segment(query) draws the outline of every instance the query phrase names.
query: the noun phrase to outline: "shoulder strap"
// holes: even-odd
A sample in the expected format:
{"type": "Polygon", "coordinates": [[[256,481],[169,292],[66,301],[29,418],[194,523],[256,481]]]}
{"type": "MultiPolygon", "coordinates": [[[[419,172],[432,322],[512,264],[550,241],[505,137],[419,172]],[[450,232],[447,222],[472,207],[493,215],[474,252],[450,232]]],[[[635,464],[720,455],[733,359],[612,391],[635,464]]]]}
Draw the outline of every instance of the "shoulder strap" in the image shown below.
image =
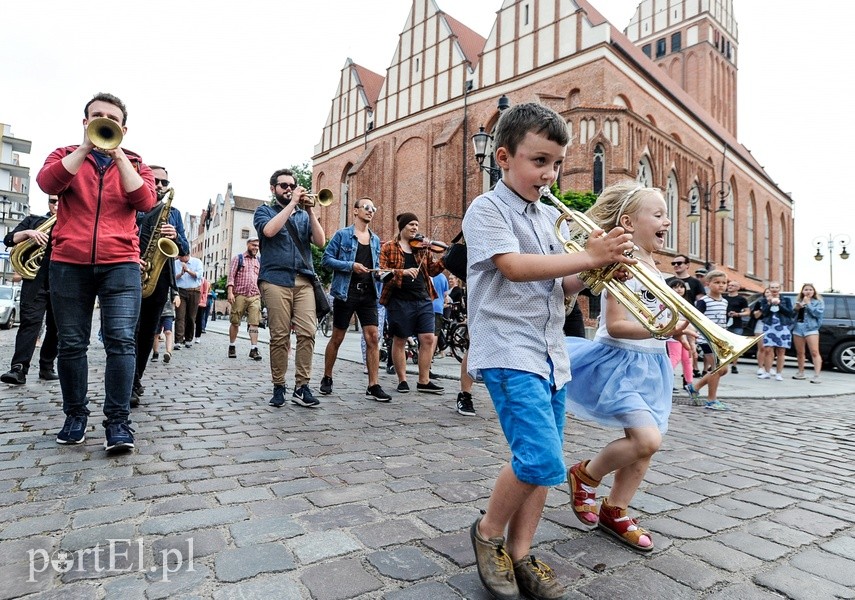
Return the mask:
{"type": "Polygon", "coordinates": [[[461,230],[451,241],[451,243],[456,243],[460,241],[463,237],[463,233],[462,228],[461,230]]]}
{"type": "Polygon", "coordinates": [[[237,272],[239,273],[243,267],[244,266],[243,253],[242,253],[238,255],[238,263],[236,271],[237,272]]]}
{"type": "Polygon", "coordinates": [[[297,247],[300,258],[306,268],[314,274],[314,268],[310,266],[306,263],[305,257],[303,256],[304,248],[295,228],[293,224],[290,219],[286,221],[286,227],[288,230],[296,247],[297,247]]]}

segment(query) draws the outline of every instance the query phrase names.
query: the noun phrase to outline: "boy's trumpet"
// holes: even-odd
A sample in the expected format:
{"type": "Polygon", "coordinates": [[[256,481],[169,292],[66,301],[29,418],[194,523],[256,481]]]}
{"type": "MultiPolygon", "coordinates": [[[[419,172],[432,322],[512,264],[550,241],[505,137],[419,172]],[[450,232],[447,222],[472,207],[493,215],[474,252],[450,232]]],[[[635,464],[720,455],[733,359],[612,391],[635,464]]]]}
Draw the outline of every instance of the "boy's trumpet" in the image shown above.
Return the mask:
{"type": "MultiPolygon", "coordinates": [[[[651,273],[639,264],[631,265],[616,263],[607,266],[582,272],[578,276],[590,289],[593,294],[599,294],[605,289],[621,304],[657,339],[667,339],[672,336],[681,316],[703,334],[713,349],[716,359],[716,371],[724,368],[757,343],[761,336],[750,338],[734,334],[717,325],[673,290],[657,275],[651,273]],[[643,303],[636,293],[614,276],[621,269],[627,271],[658,299],[664,308],[654,312],[643,303]]],[[[568,253],[584,251],[587,238],[595,230],[601,229],[584,213],[570,209],[552,194],[548,186],[542,186],[539,190],[540,194],[561,212],[554,226],[555,235],[568,253]],[[568,240],[562,236],[560,226],[565,221],[571,230],[581,231],[582,235],[568,240]]]]}

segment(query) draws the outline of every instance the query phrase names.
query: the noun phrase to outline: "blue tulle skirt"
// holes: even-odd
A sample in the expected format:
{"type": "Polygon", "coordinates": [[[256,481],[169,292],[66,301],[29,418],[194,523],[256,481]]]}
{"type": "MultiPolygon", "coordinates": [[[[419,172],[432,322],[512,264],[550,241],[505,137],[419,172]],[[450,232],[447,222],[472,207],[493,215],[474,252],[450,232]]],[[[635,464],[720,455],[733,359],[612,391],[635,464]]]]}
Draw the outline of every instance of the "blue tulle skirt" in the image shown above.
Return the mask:
{"type": "Polygon", "coordinates": [[[672,404],[673,370],[663,344],[662,349],[651,349],[615,344],[609,340],[591,341],[582,338],[568,337],[566,343],[570,358],[572,379],[567,386],[567,410],[580,419],[596,422],[607,427],[624,428],[657,427],[662,434],[666,433],[672,404]]]}

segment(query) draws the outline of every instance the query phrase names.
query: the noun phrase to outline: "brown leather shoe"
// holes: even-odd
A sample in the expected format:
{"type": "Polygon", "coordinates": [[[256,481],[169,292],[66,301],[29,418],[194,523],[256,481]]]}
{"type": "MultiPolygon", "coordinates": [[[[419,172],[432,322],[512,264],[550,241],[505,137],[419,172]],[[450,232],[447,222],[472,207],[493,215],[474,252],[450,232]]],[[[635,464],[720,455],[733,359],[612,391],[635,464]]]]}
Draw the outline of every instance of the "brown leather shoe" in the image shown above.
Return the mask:
{"type": "Polygon", "coordinates": [[[514,573],[514,566],[511,558],[504,547],[505,541],[504,537],[496,537],[484,540],[478,532],[478,527],[483,517],[479,517],[470,528],[470,536],[475,554],[478,573],[484,587],[498,600],[519,600],[520,596],[514,573]]]}
{"type": "Polygon", "coordinates": [[[514,563],[514,574],[521,593],[526,597],[535,600],[561,600],[565,598],[566,590],[563,585],[558,582],[552,569],[544,563],[538,560],[532,555],[528,555],[514,563]]]}

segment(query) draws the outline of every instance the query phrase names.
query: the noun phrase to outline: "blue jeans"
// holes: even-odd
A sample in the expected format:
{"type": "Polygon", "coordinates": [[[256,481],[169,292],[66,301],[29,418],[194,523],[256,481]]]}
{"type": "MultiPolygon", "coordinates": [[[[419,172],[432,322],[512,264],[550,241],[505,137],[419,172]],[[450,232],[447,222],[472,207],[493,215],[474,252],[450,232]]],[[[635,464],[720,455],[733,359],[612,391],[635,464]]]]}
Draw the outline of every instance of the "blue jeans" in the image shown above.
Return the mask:
{"type": "Polygon", "coordinates": [[[135,346],[134,335],[141,302],[141,278],[139,264],[125,263],[106,265],[78,265],[51,261],[50,266],[50,291],[58,330],[59,352],[57,367],[63,398],[63,410],[66,415],[89,415],[87,391],[88,387],[88,367],[87,352],[91,335],[92,318],[96,296],[100,301],[103,338],[106,354],[104,414],[107,422],[127,422],[130,412],[130,398],[135,369],[135,346]]]}

